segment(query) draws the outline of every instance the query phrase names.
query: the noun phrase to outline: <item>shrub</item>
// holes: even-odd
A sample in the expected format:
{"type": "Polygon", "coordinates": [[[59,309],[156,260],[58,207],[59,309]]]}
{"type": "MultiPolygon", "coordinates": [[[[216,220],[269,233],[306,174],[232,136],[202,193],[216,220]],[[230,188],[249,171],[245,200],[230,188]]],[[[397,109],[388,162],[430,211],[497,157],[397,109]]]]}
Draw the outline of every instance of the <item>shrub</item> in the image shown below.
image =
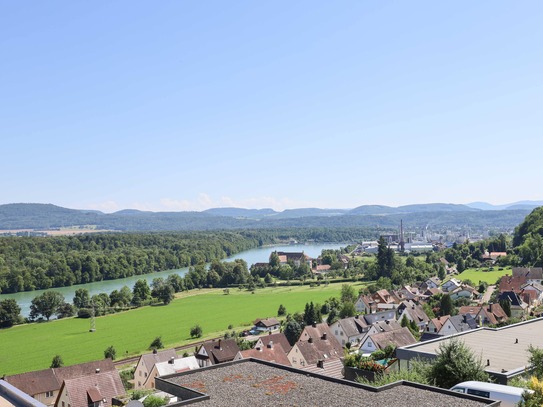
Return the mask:
{"type": "Polygon", "coordinates": [[[50,366],[50,368],[58,368],[63,366],[64,364],[62,359],[60,355],[55,355],[50,366]]]}
{"type": "Polygon", "coordinates": [[[202,329],[199,324],[197,324],[190,329],[190,336],[193,338],[200,338],[202,335],[202,329]]]}
{"type": "Polygon", "coordinates": [[[149,349],[152,350],[160,349],[164,348],[164,346],[160,336],[157,336],[151,343],[149,349]]]}
{"type": "Polygon", "coordinates": [[[78,310],[77,314],[77,318],[91,318],[92,316],[92,310],[87,308],[82,308],[78,310]]]}
{"type": "Polygon", "coordinates": [[[109,358],[113,360],[115,360],[116,356],[116,351],[114,347],[113,346],[109,346],[104,352],[104,358],[109,358]]]}
{"type": "Polygon", "coordinates": [[[144,399],[143,403],[144,407],[159,407],[167,405],[169,401],[169,397],[160,397],[156,395],[151,394],[144,399]]]}
{"type": "Polygon", "coordinates": [[[444,388],[449,388],[460,382],[467,381],[487,381],[489,375],[484,371],[484,367],[480,358],[475,357],[469,348],[464,343],[457,339],[452,339],[450,342],[440,345],[436,358],[429,371],[429,380],[437,386],[444,388]]]}

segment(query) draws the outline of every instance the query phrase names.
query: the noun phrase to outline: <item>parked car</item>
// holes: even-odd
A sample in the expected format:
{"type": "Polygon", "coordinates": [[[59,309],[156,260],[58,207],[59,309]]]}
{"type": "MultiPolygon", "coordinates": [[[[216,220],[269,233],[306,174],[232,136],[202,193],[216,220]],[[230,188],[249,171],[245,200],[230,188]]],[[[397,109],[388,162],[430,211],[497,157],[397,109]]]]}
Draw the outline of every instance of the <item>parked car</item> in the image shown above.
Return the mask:
{"type": "Polygon", "coordinates": [[[460,393],[468,394],[486,398],[497,401],[501,401],[501,406],[516,406],[522,399],[522,395],[524,391],[532,392],[532,391],[517,387],[502,385],[491,383],[475,381],[468,381],[457,384],[450,389],[451,390],[460,393]]]}

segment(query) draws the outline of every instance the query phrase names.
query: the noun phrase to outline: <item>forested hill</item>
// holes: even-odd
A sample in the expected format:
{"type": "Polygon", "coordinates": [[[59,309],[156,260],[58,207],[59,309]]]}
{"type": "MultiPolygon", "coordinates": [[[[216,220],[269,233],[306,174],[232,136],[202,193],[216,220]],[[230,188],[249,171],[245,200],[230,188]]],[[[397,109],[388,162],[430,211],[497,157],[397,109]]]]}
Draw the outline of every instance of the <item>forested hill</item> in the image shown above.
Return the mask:
{"type": "Polygon", "coordinates": [[[270,209],[262,210],[251,210],[236,208],[219,208],[202,212],[147,212],[135,210],[125,210],[110,214],[106,214],[98,211],[68,209],[49,204],[8,204],[0,206],[0,230],[24,229],[47,230],[71,227],[92,226],[98,229],[126,231],[174,231],[265,228],[271,229],[285,227],[293,228],[323,227],[397,228],[402,219],[405,227],[417,229],[429,226],[433,228],[447,228],[462,227],[511,230],[524,220],[530,209],[502,210],[487,211],[473,208],[463,205],[441,204],[409,205],[396,208],[376,205],[358,207],[351,210],[306,208],[276,212],[270,209]]]}
{"type": "Polygon", "coordinates": [[[519,224],[515,231],[513,239],[514,253],[518,258],[518,264],[531,267],[543,267],[543,207],[540,207],[533,210],[526,218],[523,222],[519,224]]]}

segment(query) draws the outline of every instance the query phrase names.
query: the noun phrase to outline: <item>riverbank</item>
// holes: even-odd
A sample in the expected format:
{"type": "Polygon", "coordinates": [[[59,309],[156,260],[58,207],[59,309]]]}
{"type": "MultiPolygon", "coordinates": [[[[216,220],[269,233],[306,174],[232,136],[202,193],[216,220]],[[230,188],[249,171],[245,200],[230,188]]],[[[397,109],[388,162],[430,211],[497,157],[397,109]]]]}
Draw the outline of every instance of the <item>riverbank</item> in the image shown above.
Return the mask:
{"type": "MultiPolygon", "coordinates": [[[[115,346],[118,359],[146,352],[154,337],[161,336],[165,347],[169,348],[186,344],[193,341],[189,333],[191,327],[198,323],[202,327],[204,338],[216,337],[225,333],[230,325],[237,331],[250,327],[256,318],[276,316],[279,305],[283,303],[288,313],[301,312],[307,302],[322,303],[331,296],[339,296],[341,284],[332,282],[327,285],[322,284],[318,286],[274,287],[256,290],[254,294],[245,290],[230,289],[230,294],[225,295],[222,289],[193,290],[179,295],[172,303],[166,306],[149,306],[129,311],[95,318],[96,332],[89,332],[90,320],[73,318],[41,323],[33,323],[0,330],[0,375],[17,373],[48,368],[54,355],[60,355],[66,366],[103,358],[105,349],[110,346],[115,346]]],[[[362,283],[354,283],[356,290],[362,287],[362,283]]]]}
{"type": "MultiPolygon", "coordinates": [[[[87,289],[91,296],[96,294],[103,293],[109,294],[114,290],[119,290],[124,286],[128,286],[131,290],[138,279],[146,280],[149,286],[153,279],[158,277],[167,278],[168,275],[175,274],[183,276],[188,272],[189,268],[184,268],[167,270],[112,280],[106,280],[84,284],[74,285],[69,287],[53,288],[51,290],[60,292],[64,297],[67,302],[72,302],[76,290],[82,288],[87,289]]],[[[318,243],[313,244],[282,245],[264,246],[244,251],[233,255],[222,261],[232,261],[236,259],[241,259],[247,262],[249,267],[253,264],[259,262],[267,262],[272,251],[303,251],[311,257],[316,257],[321,254],[323,249],[338,249],[346,246],[346,243],[318,243]]],[[[0,300],[11,298],[16,300],[21,309],[21,315],[24,317],[29,317],[31,301],[46,290],[36,290],[9,294],[0,294],[0,300]]]]}

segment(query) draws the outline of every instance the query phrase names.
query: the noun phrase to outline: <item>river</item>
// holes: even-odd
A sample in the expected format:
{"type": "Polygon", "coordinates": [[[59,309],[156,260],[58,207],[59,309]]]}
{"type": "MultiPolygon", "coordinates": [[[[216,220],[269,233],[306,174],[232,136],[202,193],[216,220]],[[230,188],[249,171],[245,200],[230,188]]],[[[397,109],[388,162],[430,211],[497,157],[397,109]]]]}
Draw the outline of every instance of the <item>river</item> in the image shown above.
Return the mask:
{"type": "MultiPolygon", "coordinates": [[[[88,290],[91,296],[96,294],[103,293],[109,294],[115,290],[119,290],[125,285],[132,289],[136,281],[140,279],[144,279],[150,284],[154,278],[161,277],[165,278],[171,274],[178,274],[182,276],[188,272],[188,268],[182,268],[141,275],[133,276],[121,279],[100,281],[96,282],[52,289],[61,293],[67,302],[72,302],[76,290],[80,288],[84,288],[88,290]]],[[[321,244],[305,244],[273,246],[261,247],[241,252],[224,260],[231,261],[235,259],[242,259],[246,261],[249,267],[253,264],[259,262],[267,262],[272,251],[298,252],[303,251],[311,257],[318,257],[323,249],[338,249],[347,245],[346,243],[341,244],[333,243],[323,243],[321,244]]],[[[36,290],[34,291],[23,292],[12,294],[0,294],[0,300],[11,298],[15,299],[21,308],[21,315],[25,317],[29,316],[31,301],[46,290],[36,290]]]]}

